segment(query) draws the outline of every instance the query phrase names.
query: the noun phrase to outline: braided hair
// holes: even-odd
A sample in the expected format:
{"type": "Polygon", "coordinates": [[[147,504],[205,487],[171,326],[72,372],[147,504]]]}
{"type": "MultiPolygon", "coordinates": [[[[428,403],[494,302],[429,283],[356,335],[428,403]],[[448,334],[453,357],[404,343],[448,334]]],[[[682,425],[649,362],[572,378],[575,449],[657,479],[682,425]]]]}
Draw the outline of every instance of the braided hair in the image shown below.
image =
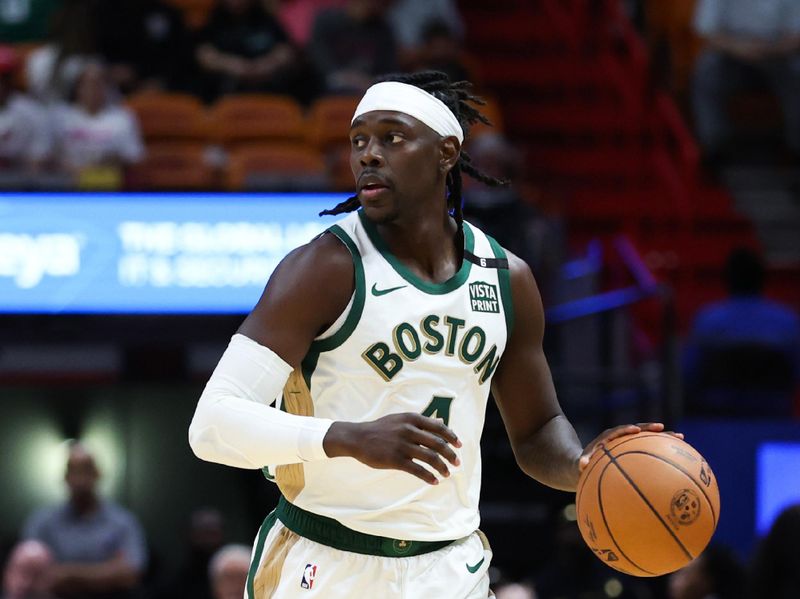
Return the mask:
{"type": "MultiPolygon", "coordinates": [[[[467,81],[452,82],[445,73],[434,71],[424,71],[411,74],[394,74],[381,77],[378,82],[393,81],[413,85],[429,93],[441,101],[453,112],[463,131],[465,140],[469,133],[470,126],[478,122],[491,125],[489,120],[468,102],[485,106],[485,101],[471,93],[472,84],[467,81]]],[[[481,182],[492,187],[506,185],[507,181],[492,177],[482,172],[473,166],[469,154],[462,149],[457,162],[448,173],[446,182],[448,209],[455,219],[461,233],[463,219],[462,172],[481,182]]],[[[359,198],[354,195],[331,209],[322,211],[320,215],[336,215],[353,211],[360,207],[359,198]]]]}

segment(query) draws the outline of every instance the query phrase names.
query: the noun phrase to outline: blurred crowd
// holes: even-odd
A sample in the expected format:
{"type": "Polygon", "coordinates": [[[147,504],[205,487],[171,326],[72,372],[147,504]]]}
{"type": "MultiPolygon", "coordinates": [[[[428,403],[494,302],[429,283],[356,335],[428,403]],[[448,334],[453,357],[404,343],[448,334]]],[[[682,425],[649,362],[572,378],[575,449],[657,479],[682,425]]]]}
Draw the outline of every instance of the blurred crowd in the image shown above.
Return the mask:
{"type": "MultiPolygon", "coordinates": [[[[180,567],[174,572],[159,572],[153,565],[145,533],[135,515],[97,491],[101,474],[94,453],[79,441],[70,443],[65,473],[68,496],[64,502],[32,512],[4,563],[1,599],[242,599],[250,566],[251,546],[228,540],[224,515],[214,508],[198,509],[189,515],[188,533],[180,567]]],[[[800,504],[785,507],[760,542],[749,564],[743,564],[738,557],[722,546],[711,545],[702,555],[667,579],[667,599],[796,599],[800,594],[800,556],[795,547],[800,534],[800,504]]],[[[585,547],[573,520],[559,517],[550,559],[523,581],[506,580],[501,571],[493,569],[493,586],[497,599],[599,599],[606,597],[651,599],[655,596],[644,582],[613,573],[585,547]]]]}
{"type": "MultiPolygon", "coordinates": [[[[284,94],[306,109],[321,97],[358,95],[380,73],[435,68],[459,79],[477,76],[461,47],[465,27],[454,0],[209,0],[210,11],[194,15],[165,0],[0,0],[0,187],[12,187],[19,172],[58,185],[121,186],[127,170],[145,160],[149,151],[129,99],[155,92],[187,93],[210,107],[232,93],[284,94]]],[[[70,498],[64,503],[31,515],[4,563],[2,599],[45,598],[241,598],[248,570],[250,548],[227,539],[224,515],[211,508],[191,513],[183,566],[176,572],[154,573],[146,536],[134,514],[97,493],[99,473],[93,454],[78,443],[71,448],[65,476],[70,498]]],[[[800,2],[796,0],[700,0],[694,3],[661,2],[627,2],[646,28],[648,10],[692,6],[684,21],[698,43],[687,71],[685,96],[706,165],[716,168],[746,147],[739,143],[744,120],[738,101],[753,93],[768,95],[779,110],[786,162],[796,166],[800,155],[800,2]]],[[[741,247],[730,255],[723,272],[727,298],[700,309],[687,336],[682,366],[687,416],[789,419],[800,414],[800,321],[795,310],[765,297],[766,270],[762,254],[741,247]]],[[[513,181],[510,187],[488,189],[465,180],[465,216],[533,266],[548,305],[563,257],[564,241],[557,222],[542,218],[524,197],[525,160],[516,147],[500,134],[477,135],[469,149],[475,163],[490,174],[513,181]]],[[[800,504],[784,510],[747,564],[723,547],[714,546],[668,581],[668,599],[795,599],[800,596],[800,504]]],[[[624,577],[624,589],[609,588],[609,571],[587,551],[573,522],[559,522],[551,560],[523,581],[508,580],[498,571],[494,587],[498,599],[588,599],[613,596],[648,599],[653,596],[645,585],[624,577]]]]}
{"type": "Polygon", "coordinates": [[[110,187],[119,186],[126,167],[141,162],[147,153],[135,115],[126,105],[127,98],[150,91],[175,92],[193,95],[209,105],[229,94],[256,93],[290,96],[305,108],[322,95],[362,93],[377,74],[435,68],[461,79],[470,74],[461,61],[462,21],[454,0],[279,0],[209,0],[202,18],[191,22],[190,13],[165,0],[4,0],[0,5],[0,137],[0,184],[18,172],[65,176],[65,187],[79,183],[82,176],[110,187]]]}

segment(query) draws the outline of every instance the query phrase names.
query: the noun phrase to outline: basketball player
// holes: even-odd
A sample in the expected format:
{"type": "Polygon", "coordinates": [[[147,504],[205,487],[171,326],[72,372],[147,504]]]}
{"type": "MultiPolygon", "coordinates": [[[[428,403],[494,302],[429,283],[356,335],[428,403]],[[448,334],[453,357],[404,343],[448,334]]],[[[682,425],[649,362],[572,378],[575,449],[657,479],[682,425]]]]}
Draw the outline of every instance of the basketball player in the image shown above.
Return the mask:
{"type": "Polygon", "coordinates": [[[285,258],[273,274],[260,301],[232,339],[200,399],[189,433],[192,449],[202,459],[243,468],[268,468],[284,495],[258,532],[248,581],[247,598],[486,598],[489,594],[490,545],[477,529],[481,468],[479,444],[490,387],[500,409],[518,462],[525,473],[551,487],[572,491],[597,441],[642,430],[662,430],[661,424],[616,427],[584,448],[560,409],[542,347],[544,321],[539,292],[528,266],[461,218],[461,172],[491,184],[501,183],[476,171],[461,147],[470,125],[481,119],[465,83],[452,84],[442,73],[425,73],[391,78],[368,89],[356,110],[350,131],[351,162],[358,193],[328,213],[336,214],[361,208],[285,258]],[[269,406],[283,392],[279,410],[269,406]]]}

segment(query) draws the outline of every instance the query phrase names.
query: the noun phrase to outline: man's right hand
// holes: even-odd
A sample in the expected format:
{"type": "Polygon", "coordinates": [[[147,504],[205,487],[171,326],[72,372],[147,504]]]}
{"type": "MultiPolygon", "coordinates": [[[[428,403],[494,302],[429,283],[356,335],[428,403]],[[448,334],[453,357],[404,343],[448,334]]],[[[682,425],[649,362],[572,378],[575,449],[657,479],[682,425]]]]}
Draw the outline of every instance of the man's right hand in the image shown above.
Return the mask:
{"type": "Polygon", "coordinates": [[[450,473],[446,461],[455,466],[460,466],[460,461],[453,448],[461,448],[461,443],[453,431],[440,420],[413,413],[403,413],[385,416],[374,421],[361,423],[345,422],[333,422],[323,441],[323,448],[329,457],[350,456],[372,468],[401,470],[413,475],[430,484],[438,484],[437,476],[417,462],[425,463],[446,478],[450,473]]]}

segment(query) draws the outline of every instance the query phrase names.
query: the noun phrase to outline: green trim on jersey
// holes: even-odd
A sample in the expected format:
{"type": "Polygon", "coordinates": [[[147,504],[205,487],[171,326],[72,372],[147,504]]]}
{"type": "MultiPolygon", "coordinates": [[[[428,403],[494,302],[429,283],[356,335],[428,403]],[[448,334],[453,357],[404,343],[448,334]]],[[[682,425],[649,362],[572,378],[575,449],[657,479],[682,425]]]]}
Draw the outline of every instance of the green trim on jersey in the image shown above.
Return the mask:
{"type": "MultiPolygon", "coordinates": [[[[371,242],[387,261],[394,270],[404,279],[418,289],[428,294],[439,295],[448,293],[458,288],[468,279],[472,264],[469,260],[462,259],[461,267],[451,278],[442,283],[433,283],[422,280],[393,255],[374,224],[365,215],[363,210],[358,210],[358,216],[371,242]]],[[[474,234],[467,223],[463,223],[463,227],[466,251],[472,252],[474,248],[474,234]]]]}
{"type": "Polygon", "coordinates": [[[247,587],[247,597],[250,599],[255,599],[254,586],[254,580],[260,564],[267,536],[277,520],[277,513],[274,509],[265,519],[259,532],[246,583],[247,587]]]}
{"type": "Polygon", "coordinates": [[[311,376],[316,367],[319,357],[322,352],[330,351],[342,345],[349,337],[356,327],[362,316],[366,295],[364,270],[361,255],[355,243],[345,231],[338,225],[333,225],[327,230],[338,238],[347,248],[351,255],[354,267],[355,287],[353,304],[343,324],[338,331],[331,336],[324,339],[313,341],[301,364],[302,373],[307,385],[311,389],[311,376]]]}
{"type": "Polygon", "coordinates": [[[454,542],[453,540],[439,541],[421,541],[403,540],[377,536],[359,532],[346,527],[334,519],[309,512],[293,504],[281,496],[275,511],[279,520],[290,530],[304,538],[339,550],[362,554],[389,557],[410,557],[432,552],[442,548],[454,542]]]}
{"type": "MultiPolygon", "coordinates": [[[[514,309],[511,289],[510,276],[510,265],[509,268],[501,268],[497,269],[499,284],[500,282],[500,292],[503,305],[507,328],[507,340],[510,340],[511,335],[514,323],[514,309]]],[[[488,235],[486,235],[496,258],[506,260],[507,256],[505,251],[495,239],[488,235]]]]}

